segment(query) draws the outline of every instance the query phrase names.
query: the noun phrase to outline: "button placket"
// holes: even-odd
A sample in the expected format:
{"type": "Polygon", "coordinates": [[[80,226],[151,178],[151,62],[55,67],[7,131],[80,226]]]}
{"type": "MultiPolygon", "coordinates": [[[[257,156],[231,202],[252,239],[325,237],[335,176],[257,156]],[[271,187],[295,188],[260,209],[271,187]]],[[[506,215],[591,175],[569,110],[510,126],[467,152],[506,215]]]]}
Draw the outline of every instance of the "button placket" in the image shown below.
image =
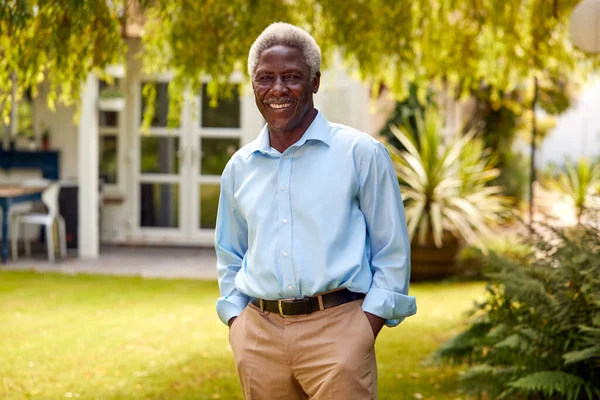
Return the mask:
{"type": "Polygon", "coordinates": [[[282,278],[282,285],[289,297],[293,297],[298,295],[296,287],[296,278],[292,258],[292,234],[291,211],[291,202],[289,190],[291,174],[291,167],[293,159],[289,154],[285,154],[280,159],[278,175],[278,187],[281,189],[277,191],[279,229],[280,257],[281,274],[282,278]]]}

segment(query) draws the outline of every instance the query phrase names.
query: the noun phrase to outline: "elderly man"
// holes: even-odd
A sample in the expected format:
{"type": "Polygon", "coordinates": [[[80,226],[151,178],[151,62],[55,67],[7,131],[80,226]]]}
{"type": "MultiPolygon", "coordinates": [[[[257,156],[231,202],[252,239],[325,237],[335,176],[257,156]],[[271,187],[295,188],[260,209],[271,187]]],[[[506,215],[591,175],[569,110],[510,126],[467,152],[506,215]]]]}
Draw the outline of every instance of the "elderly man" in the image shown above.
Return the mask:
{"type": "Polygon", "coordinates": [[[240,149],[230,160],[223,173],[215,239],[221,297],[217,300],[217,311],[221,320],[230,326],[229,338],[245,399],[375,399],[377,395],[377,373],[374,344],[383,325],[394,326],[416,312],[415,298],[407,295],[410,275],[409,241],[401,195],[391,160],[384,146],[368,135],[342,125],[329,122],[313,105],[313,95],[319,91],[321,52],[314,39],[302,29],[283,23],[274,23],[264,30],[249,50],[248,68],[257,106],[267,123],[257,139],[240,149]]]}

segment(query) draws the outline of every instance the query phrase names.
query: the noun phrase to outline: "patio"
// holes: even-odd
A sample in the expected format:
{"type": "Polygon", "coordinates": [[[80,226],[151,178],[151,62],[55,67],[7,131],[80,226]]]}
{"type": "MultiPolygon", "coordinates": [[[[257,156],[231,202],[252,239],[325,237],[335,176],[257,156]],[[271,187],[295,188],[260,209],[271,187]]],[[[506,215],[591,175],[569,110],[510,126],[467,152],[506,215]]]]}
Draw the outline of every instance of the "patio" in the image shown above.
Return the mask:
{"type": "Polygon", "coordinates": [[[145,277],[211,279],[217,279],[215,250],[211,247],[161,247],[131,246],[101,246],[99,259],[82,259],[76,257],[76,251],[70,251],[67,259],[58,259],[55,263],[48,262],[45,251],[41,248],[36,251],[35,246],[31,257],[21,257],[16,262],[9,259],[6,264],[0,264],[0,271],[19,270],[27,270],[45,272],[60,272],[68,274],[88,273],[95,274],[140,276],[145,277]]]}

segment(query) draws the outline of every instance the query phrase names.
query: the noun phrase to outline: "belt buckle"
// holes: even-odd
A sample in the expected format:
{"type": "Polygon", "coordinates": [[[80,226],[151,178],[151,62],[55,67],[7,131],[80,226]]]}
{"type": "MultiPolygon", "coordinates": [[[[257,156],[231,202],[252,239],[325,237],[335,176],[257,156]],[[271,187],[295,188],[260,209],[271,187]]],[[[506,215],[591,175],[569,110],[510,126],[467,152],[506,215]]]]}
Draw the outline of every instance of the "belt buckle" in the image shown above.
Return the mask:
{"type": "MultiPolygon", "coordinates": [[[[292,316],[294,315],[287,315],[283,313],[283,304],[285,303],[289,304],[300,303],[304,303],[305,307],[310,304],[310,298],[308,297],[303,297],[305,298],[283,299],[278,299],[278,304],[279,314],[283,317],[287,317],[292,316]]],[[[310,313],[309,309],[305,308],[305,311],[309,311],[304,313],[307,315],[310,314],[310,313]]]]}
{"type": "Polygon", "coordinates": [[[279,299],[278,302],[278,304],[279,314],[283,317],[287,316],[283,314],[283,310],[282,306],[283,302],[283,299],[279,299]]]}

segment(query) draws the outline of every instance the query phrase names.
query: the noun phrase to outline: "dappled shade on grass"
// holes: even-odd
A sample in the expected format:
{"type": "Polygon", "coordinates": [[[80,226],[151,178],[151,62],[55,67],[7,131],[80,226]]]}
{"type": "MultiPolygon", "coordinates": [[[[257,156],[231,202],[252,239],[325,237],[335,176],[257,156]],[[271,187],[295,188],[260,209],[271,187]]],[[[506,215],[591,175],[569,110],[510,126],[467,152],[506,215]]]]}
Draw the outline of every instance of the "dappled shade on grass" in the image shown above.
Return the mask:
{"type": "MultiPolygon", "coordinates": [[[[0,397],[8,399],[34,398],[53,399],[77,398],[88,399],[242,399],[227,338],[227,328],[218,320],[215,310],[218,288],[214,281],[151,279],[106,276],[45,274],[30,272],[0,272],[0,397]]],[[[418,296],[418,315],[408,319],[398,328],[382,330],[377,343],[380,399],[456,399],[456,368],[423,367],[419,364],[443,341],[459,331],[462,314],[483,291],[483,283],[453,283],[445,284],[415,285],[410,294],[418,296]]]]}

